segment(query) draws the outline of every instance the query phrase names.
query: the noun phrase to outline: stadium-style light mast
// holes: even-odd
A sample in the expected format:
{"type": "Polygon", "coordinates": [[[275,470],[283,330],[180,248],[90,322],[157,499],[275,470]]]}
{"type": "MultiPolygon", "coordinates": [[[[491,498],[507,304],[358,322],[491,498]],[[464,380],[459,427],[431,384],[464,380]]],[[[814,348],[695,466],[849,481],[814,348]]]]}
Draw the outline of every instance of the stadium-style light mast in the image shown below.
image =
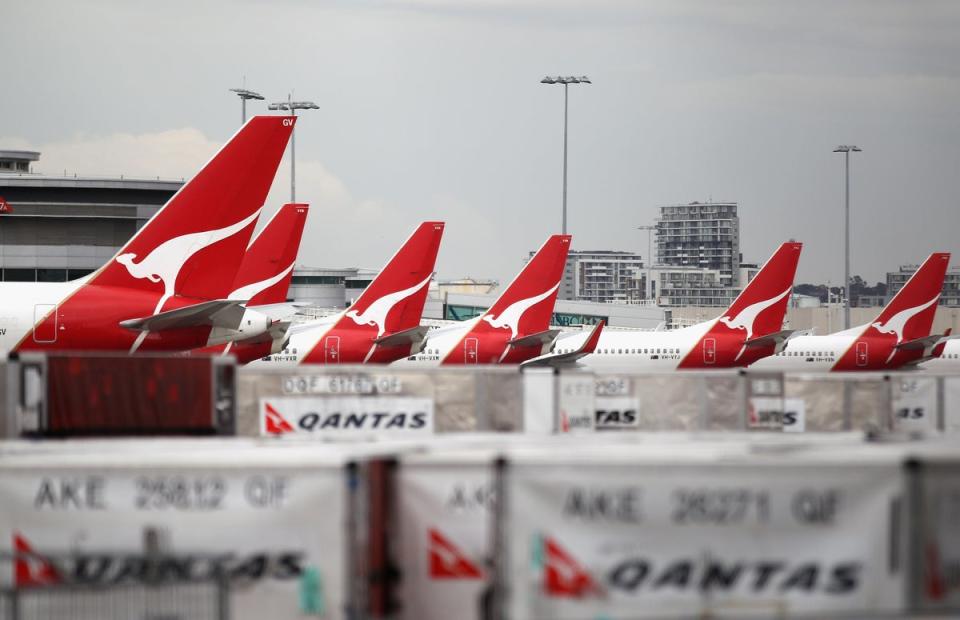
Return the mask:
{"type": "Polygon", "coordinates": [[[854,145],[841,145],[834,149],[834,153],[841,152],[845,154],[845,273],[844,277],[845,287],[844,322],[844,329],[850,329],[850,312],[851,298],[850,275],[850,163],[850,152],[861,152],[862,149],[854,145]]]}
{"type": "MultiPolygon", "coordinates": [[[[318,105],[311,101],[292,101],[292,95],[288,95],[288,100],[269,104],[268,110],[286,110],[296,117],[296,110],[320,109],[318,105]]],[[[291,202],[296,202],[295,197],[295,125],[294,129],[291,133],[290,143],[291,153],[291,202]]]]}
{"type": "Polygon", "coordinates": [[[568,88],[569,84],[592,84],[591,80],[586,76],[555,76],[557,77],[546,76],[541,81],[542,84],[562,84],[564,87],[564,112],[563,167],[562,210],[562,234],[567,234],[567,171],[568,119],[568,88]]]}
{"type": "Polygon", "coordinates": [[[258,93],[244,88],[231,88],[230,91],[236,93],[241,100],[242,104],[242,124],[245,124],[246,118],[246,101],[250,99],[258,100],[262,100],[265,98],[258,93]]]}

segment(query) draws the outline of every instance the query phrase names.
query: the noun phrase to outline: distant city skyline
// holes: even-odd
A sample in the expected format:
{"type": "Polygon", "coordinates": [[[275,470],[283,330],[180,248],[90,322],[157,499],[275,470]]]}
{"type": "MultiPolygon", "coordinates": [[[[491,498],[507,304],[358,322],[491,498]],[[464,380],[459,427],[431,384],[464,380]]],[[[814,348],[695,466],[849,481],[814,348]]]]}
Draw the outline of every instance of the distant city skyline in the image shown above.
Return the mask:
{"type": "MultiPolygon", "coordinates": [[[[743,260],[761,261],[790,237],[805,242],[797,282],[842,281],[843,159],[831,151],[839,144],[858,144],[864,151],[852,157],[852,272],[874,283],[901,264],[918,263],[933,250],[959,252],[960,70],[960,5],[947,2],[737,3],[521,0],[501,2],[439,0],[306,3],[289,0],[145,5],[106,0],[77,4],[42,1],[6,5],[0,27],[6,94],[0,101],[0,148],[32,148],[45,153],[36,167],[44,172],[189,177],[238,128],[240,104],[228,89],[244,85],[275,101],[292,94],[321,106],[300,120],[297,136],[297,198],[314,204],[300,261],[307,265],[375,267],[383,263],[417,221],[437,218],[449,222],[437,266],[441,277],[478,276],[510,281],[528,252],[560,228],[562,92],[538,82],[546,74],[590,75],[593,85],[570,91],[569,226],[575,249],[624,250],[646,255],[646,234],[635,227],[652,223],[661,205],[725,199],[740,203],[743,260]]],[[[280,170],[264,215],[272,213],[289,196],[289,172],[280,170]]],[[[250,101],[247,115],[267,112],[263,102],[250,101]]]]}

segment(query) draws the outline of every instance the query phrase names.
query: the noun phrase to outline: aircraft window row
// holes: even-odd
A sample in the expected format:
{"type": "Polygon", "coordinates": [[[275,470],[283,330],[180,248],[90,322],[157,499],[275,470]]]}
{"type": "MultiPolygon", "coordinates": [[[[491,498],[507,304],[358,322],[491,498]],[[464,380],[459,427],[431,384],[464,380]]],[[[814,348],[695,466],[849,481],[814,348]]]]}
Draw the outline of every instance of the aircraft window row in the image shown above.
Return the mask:
{"type": "Polygon", "coordinates": [[[784,351],[776,354],[778,356],[805,357],[830,355],[830,352],[823,352],[819,351],[815,352],[784,351]]]}
{"type": "MultiPolygon", "coordinates": [[[[621,355],[625,354],[632,355],[641,354],[639,355],[650,354],[656,355],[665,354],[680,354],[679,348],[629,348],[625,349],[619,348],[615,349],[611,348],[605,349],[597,349],[594,353],[601,354],[616,354],[621,355]]],[[[570,353],[574,351],[573,349],[560,349],[557,353],[570,353]]]]}

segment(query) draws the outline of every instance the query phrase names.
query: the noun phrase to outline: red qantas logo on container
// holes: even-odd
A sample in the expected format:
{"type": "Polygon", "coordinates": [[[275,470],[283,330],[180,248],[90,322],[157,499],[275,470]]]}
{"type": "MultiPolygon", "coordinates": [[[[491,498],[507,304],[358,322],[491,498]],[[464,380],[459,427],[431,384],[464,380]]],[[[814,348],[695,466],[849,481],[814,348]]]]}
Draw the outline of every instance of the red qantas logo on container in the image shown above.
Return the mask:
{"type": "Polygon", "coordinates": [[[428,554],[429,564],[429,576],[433,579],[479,579],[483,577],[483,573],[477,565],[466,557],[465,553],[435,528],[428,528],[429,544],[428,554]]]}
{"type": "Polygon", "coordinates": [[[290,433],[294,432],[294,428],[284,417],[284,416],[268,403],[264,403],[265,410],[264,411],[265,429],[268,434],[276,435],[290,433]]]}
{"type": "Polygon", "coordinates": [[[17,588],[44,586],[59,583],[63,580],[51,562],[36,553],[25,537],[14,532],[13,543],[15,555],[14,570],[14,584],[17,588]]]}
{"type": "Polygon", "coordinates": [[[552,538],[545,537],[544,542],[545,559],[544,566],[544,587],[547,594],[554,597],[575,598],[582,598],[592,595],[601,595],[603,591],[597,584],[591,575],[564,549],[552,538]]]}

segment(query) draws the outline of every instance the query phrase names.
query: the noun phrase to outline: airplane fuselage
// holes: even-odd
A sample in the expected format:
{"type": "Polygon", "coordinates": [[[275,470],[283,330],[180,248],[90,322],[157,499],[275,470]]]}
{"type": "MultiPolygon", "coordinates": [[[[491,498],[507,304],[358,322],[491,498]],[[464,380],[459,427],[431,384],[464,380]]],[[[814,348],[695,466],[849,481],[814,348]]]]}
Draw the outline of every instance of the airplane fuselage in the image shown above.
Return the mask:
{"type": "MultiPolygon", "coordinates": [[[[600,336],[595,352],[580,358],[579,363],[589,368],[654,371],[691,370],[705,370],[716,368],[743,367],[760,358],[773,352],[774,345],[744,346],[745,336],[743,330],[731,330],[714,320],[671,331],[659,332],[605,330],[600,336]]],[[[560,336],[554,348],[556,353],[564,353],[580,347],[588,336],[587,331],[560,336]]]]}
{"type": "Polygon", "coordinates": [[[794,372],[828,372],[896,370],[920,359],[923,355],[922,349],[895,349],[897,338],[889,335],[861,335],[864,328],[855,328],[838,334],[801,336],[790,339],[781,352],[750,365],[751,370],[794,372]]]}

